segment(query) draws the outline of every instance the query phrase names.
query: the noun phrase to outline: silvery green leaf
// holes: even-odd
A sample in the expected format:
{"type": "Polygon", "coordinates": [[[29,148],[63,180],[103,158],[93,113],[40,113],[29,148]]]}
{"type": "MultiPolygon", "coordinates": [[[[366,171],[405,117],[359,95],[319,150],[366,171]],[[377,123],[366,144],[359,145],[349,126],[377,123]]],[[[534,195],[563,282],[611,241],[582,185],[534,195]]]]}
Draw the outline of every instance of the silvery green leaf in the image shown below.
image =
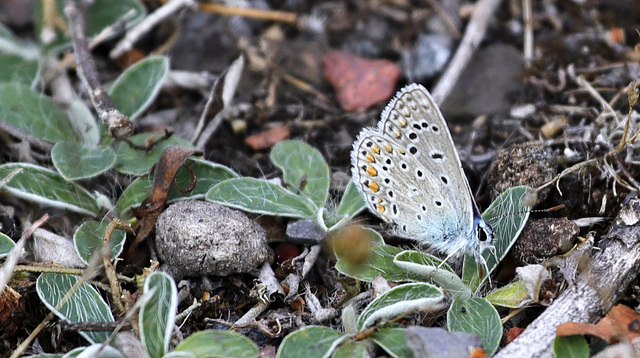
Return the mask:
{"type": "Polygon", "coordinates": [[[169,61],[167,57],[150,56],[136,63],[128,68],[117,78],[110,91],[111,96],[117,109],[132,120],[138,117],[155,99],[169,70],[169,61]]]}
{"type": "MultiPolygon", "coordinates": [[[[93,254],[102,247],[104,238],[105,230],[109,224],[108,222],[88,221],[82,224],[76,231],[74,234],[73,239],[75,249],[81,259],[88,265],[93,254]]],[[[110,254],[111,260],[115,260],[119,256],[122,251],[126,235],[125,232],[119,229],[115,229],[110,240],[110,254]]]]}
{"type": "Polygon", "coordinates": [[[499,314],[491,303],[483,298],[474,297],[476,298],[459,298],[454,300],[447,313],[447,327],[450,332],[464,332],[476,334],[482,339],[483,346],[488,356],[492,356],[498,348],[502,335],[502,326],[499,314]]]}
{"type": "Polygon", "coordinates": [[[334,347],[334,343],[344,336],[339,332],[330,328],[322,326],[308,326],[287,335],[281,343],[276,354],[276,358],[297,358],[301,357],[310,358],[321,358],[331,354],[334,347]]]}
{"type": "Polygon", "coordinates": [[[434,256],[421,252],[410,250],[399,253],[394,259],[394,263],[401,268],[417,276],[421,277],[421,281],[430,281],[443,289],[451,297],[459,297],[457,296],[471,297],[473,292],[463,283],[461,279],[453,270],[449,265],[434,256]]]}
{"type": "MultiPolygon", "coordinates": [[[[61,308],[57,310],[55,308],[66,294],[79,279],[77,276],[73,275],[53,273],[42,273],[36,281],[36,289],[41,301],[60,318],[68,320],[72,322],[115,322],[109,307],[98,292],[90,285],[86,283],[81,284],[79,288],[61,308]]],[[[79,334],[92,343],[104,342],[109,336],[110,332],[88,332],[80,331],[79,334]]]]}
{"type": "Polygon", "coordinates": [[[0,166],[0,180],[19,167],[23,171],[18,173],[7,183],[0,189],[22,199],[32,201],[42,205],[64,209],[87,215],[95,216],[99,211],[98,206],[94,197],[82,187],[66,180],[57,173],[41,167],[25,163],[9,163],[0,166]]]}
{"type": "Polygon", "coordinates": [[[517,280],[488,293],[485,298],[494,305],[497,306],[512,308],[517,308],[521,307],[528,302],[532,302],[525,281],[517,280]]]}
{"type": "Polygon", "coordinates": [[[259,356],[259,352],[258,348],[254,342],[245,336],[235,332],[222,330],[206,330],[197,332],[188,337],[175,348],[174,352],[186,352],[190,353],[197,358],[206,358],[211,356],[215,351],[215,357],[224,358],[245,357],[250,358],[259,356]]]}
{"type": "Polygon", "coordinates": [[[226,180],[212,187],[205,196],[207,200],[223,205],[253,213],[313,220],[316,215],[314,204],[308,199],[285,189],[282,186],[259,179],[245,177],[243,178],[234,178],[226,180]]]}
{"type": "Polygon", "coordinates": [[[79,99],[77,98],[72,100],[69,106],[69,116],[70,114],[72,124],[81,138],[81,142],[86,145],[98,145],[100,142],[100,128],[101,124],[96,119],[90,109],[79,99]]]}
{"type": "Polygon", "coordinates": [[[372,345],[366,341],[351,341],[347,340],[336,348],[332,354],[330,358],[368,358],[372,356],[367,349],[372,345]]]}
{"type": "Polygon", "coordinates": [[[345,216],[351,218],[358,214],[365,209],[366,209],[366,205],[360,194],[354,184],[353,181],[349,181],[338,206],[336,210],[336,215],[339,219],[345,216]]]}
{"type": "Polygon", "coordinates": [[[571,336],[558,336],[554,339],[553,346],[554,357],[573,358],[586,358],[590,357],[590,350],[589,345],[585,337],[580,335],[575,335],[571,336]]]}
{"type": "Polygon", "coordinates": [[[86,145],[74,142],[59,142],[54,145],[51,154],[53,164],[62,176],[69,181],[94,177],[104,172],[112,167],[116,161],[116,155],[113,149],[109,147],[86,145]]]}
{"type": "Polygon", "coordinates": [[[271,152],[271,159],[276,166],[283,172],[283,179],[290,191],[297,194],[301,193],[309,197],[318,209],[325,205],[328,194],[330,181],[329,174],[329,167],[319,151],[307,144],[300,141],[287,140],[278,143],[274,146],[271,152]]]}
{"type": "Polygon", "coordinates": [[[393,357],[396,358],[412,357],[412,352],[407,345],[405,339],[405,328],[393,327],[385,327],[380,329],[371,336],[371,339],[388,354],[393,357]]]}
{"type": "Polygon", "coordinates": [[[11,82],[16,84],[20,84],[31,87],[33,86],[38,77],[40,67],[37,59],[27,60],[20,56],[12,54],[0,54],[0,82],[11,82]]]}
{"type": "Polygon", "coordinates": [[[92,345],[88,347],[84,347],[79,354],[73,356],[79,358],[94,358],[92,357],[101,358],[126,358],[121,352],[114,348],[108,345],[103,347],[104,344],[98,343],[92,345]]]}
{"type": "Polygon", "coordinates": [[[360,265],[355,266],[349,263],[349,261],[341,258],[338,258],[335,268],[340,272],[350,277],[367,282],[371,282],[377,276],[381,276],[387,280],[394,282],[419,281],[422,276],[416,275],[400,267],[393,262],[396,255],[404,250],[395,246],[385,245],[379,246],[374,246],[367,261],[360,265]]]}
{"type": "Polygon", "coordinates": [[[0,233],[0,258],[2,258],[9,254],[9,253],[15,246],[15,244],[13,240],[6,235],[2,233],[0,233]]]}
{"type": "Polygon", "coordinates": [[[79,137],[64,111],[54,103],[52,99],[26,86],[15,83],[0,83],[0,121],[3,121],[23,132],[32,136],[54,143],[61,141],[77,141],[79,137]]]}
{"type": "Polygon", "coordinates": [[[445,298],[444,292],[439,288],[433,285],[426,283],[407,283],[393,288],[374,299],[363,311],[358,319],[358,328],[362,330],[379,323],[419,309],[423,310],[425,309],[429,310],[442,309],[444,304],[445,298]]]}
{"type": "Polygon", "coordinates": [[[161,272],[154,272],[146,278],[143,292],[148,293],[154,290],[154,292],[147,301],[140,307],[139,320],[140,338],[145,349],[151,358],[161,358],[168,350],[172,332],[174,327],[177,307],[177,289],[174,281],[168,274],[161,272]]]}
{"type": "MultiPolygon", "coordinates": [[[[496,255],[499,261],[504,258],[524,227],[528,219],[531,208],[525,205],[523,201],[530,189],[524,186],[519,186],[507,190],[498,197],[482,215],[483,219],[492,227],[495,234],[495,245],[496,255]]],[[[485,268],[476,263],[475,259],[469,255],[465,255],[463,267],[463,282],[470,287],[475,293],[488,276],[485,272],[485,268]]],[[[482,255],[486,261],[490,273],[494,270],[497,265],[496,260],[488,249],[482,255]]]]}
{"type": "MultiPolygon", "coordinates": [[[[117,158],[117,162],[115,168],[118,172],[125,174],[140,175],[147,173],[155,163],[157,163],[163,151],[170,146],[175,145],[192,148],[192,145],[186,140],[176,137],[170,137],[165,139],[161,139],[155,144],[151,150],[145,150],[132,148],[128,143],[121,143],[116,150],[117,158]]],[[[163,134],[145,134],[132,135],[129,139],[133,144],[141,146],[152,136],[158,137],[162,137],[163,134]]]]}

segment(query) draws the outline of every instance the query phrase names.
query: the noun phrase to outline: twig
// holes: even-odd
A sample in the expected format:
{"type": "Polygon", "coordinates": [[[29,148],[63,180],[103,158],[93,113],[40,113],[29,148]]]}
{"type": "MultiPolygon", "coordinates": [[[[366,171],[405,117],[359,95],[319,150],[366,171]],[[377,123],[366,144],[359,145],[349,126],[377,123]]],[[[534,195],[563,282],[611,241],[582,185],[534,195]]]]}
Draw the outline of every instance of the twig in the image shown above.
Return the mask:
{"type": "Polygon", "coordinates": [[[31,135],[19,129],[0,119],[0,129],[8,133],[12,136],[27,142],[34,147],[46,152],[50,152],[54,145],[50,143],[31,135]]]}
{"type": "Polygon", "coordinates": [[[640,267],[637,263],[640,259],[640,252],[638,248],[640,241],[640,226],[637,219],[640,215],[640,201],[633,199],[621,209],[617,219],[607,235],[598,245],[601,250],[596,253],[585,269],[581,270],[573,289],[567,289],[515,340],[496,354],[495,358],[517,357],[522,358],[536,357],[541,358],[554,357],[553,350],[553,341],[556,335],[556,325],[567,322],[594,322],[611,309],[625,291],[626,287],[637,277],[640,267]]]}
{"type": "Polygon", "coordinates": [[[455,13],[453,14],[450,13],[440,1],[434,0],[427,0],[429,4],[441,19],[449,31],[457,41],[461,36],[460,29],[461,25],[459,17],[455,13]]]}
{"type": "Polygon", "coordinates": [[[582,75],[576,75],[575,72],[574,67],[570,65],[567,69],[567,72],[572,79],[582,88],[586,90],[593,98],[600,102],[601,106],[608,112],[611,114],[614,119],[618,122],[618,117],[616,113],[611,106],[597,91],[582,75]]]}
{"type": "Polygon", "coordinates": [[[65,13],[69,22],[74,51],[78,68],[78,74],[88,91],[92,102],[97,112],[99,117],[108,129],[112,136],[118,139],[124,139],[131,135],[133,131],[133,126],[129,118],[117,110],[111,98],[104,89],[99,80],[96,66],[89,49],[85,32],[86,24],[86,16],[87,10],[92,1],[88,0],[80,1],[67,0],[65,4],[65,13]]]}
{"type": "Polygon", "coordinates": [[[93,49],[101,43],[110,38],[114,36],[126,32],[126,23],[130,20],[136,15],[136,11],[134,9],[130,9],[124,16],[115,23],[105,28],[99,33],[93,37],[89,44],[89,48],[93,49]]]}
{"type": "Polygon", "coordinates": [[[121,229],[133,232],[132,228],[127,224],[116,218],[114,218],[108,225],[105,231],[103,241],[103,264],[106,276],[110,284],[112,300],[118,313],[123,314],[126,312],[121,300],[122,293],[115,269],[111,261],[110,240],[115,229],[121,229]]]}
{"type": "Polygon", "coordinates": [[[203,2],[199,4],[199,8],[204,11],[215,13],[223,15],[236,16],[259,19],[266,21],[273,21],[286,23],[296,25],[298,21],[298,16],[294,13],[279,11],[265,10],[250,8],[232,7],[220,4],[207,3],[203,2]]]}
{"type": "MultiPolygon", "coordinates": [[[[16,265],[14,272],[26,272],[49,273],[55,273],[66,274],[81,275],[84,271],[84,269],[61,267],[36,266],[32,265],[16,265]]],[[[128,283],[134,283],[136,278],[133,278],[119,274],[117,276],[118,280],[127,282],[128,283]]]]}
{"type": "Polygon", "coordinates": [[[438,82],[431,93],[437,104],[441,105],[448,96],[464,69],[467,65],[476,49],[484,37],[489,20],[497,8],[501,1],[499,0],[480,0],[475,4],[473,14],[467,26],[464,34],[456,53],[438,82]]]}
{"type": "Polygon", "coordinates": [[[198,3],[194,0],[172,0],[163,5],[147,16],[144,20],[128,31],[124,38],[116,45],[109,55],[113,59],[118,58],[132,49],[135,43],[141,37],[148,32],[159,23],[183,8],[189,8],[196,9],[198,3]]]}
{"type": "Polygon", "coordinates": [[[532,7],[531,0],[522,0],[523,14],[523,20],[525,28],[524,33],[524,46],[523,51],[525,64],[528,68],[533,60],[534,52],[533,26],[532,15],[532,7]]]}

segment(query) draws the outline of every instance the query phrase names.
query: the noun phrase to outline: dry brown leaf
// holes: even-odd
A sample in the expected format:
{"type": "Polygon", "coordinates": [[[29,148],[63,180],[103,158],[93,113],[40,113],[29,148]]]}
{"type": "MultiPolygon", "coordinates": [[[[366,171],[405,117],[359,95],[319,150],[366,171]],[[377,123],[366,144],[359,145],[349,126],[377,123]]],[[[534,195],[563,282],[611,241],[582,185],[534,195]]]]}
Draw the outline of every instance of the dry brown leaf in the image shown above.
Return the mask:
{"type": "MultiPolygon", "coordinates": [[[[138,245],[150,234],[154,227],[157,218],[164,209],[177,172],[191,155],[202,155],[201,151],[195,149],[177,146],[170,146],[164,150],[158,162],[154,166],[150,171],[155,171],[154,184],[151,194],[136,208],[131,208],[135,215],[140,221],[136,228],[136,236],[127,253],[128,257],[138,245]]],[[[189,192],[194,189],[197,179],[191,169],[187,167],[191,173],[192,177],[192,183],[187,189],[177,188],[182,192],[189,192]]]]}
{"type": "Polygon", "coordinates": [[[267,149],[271,147],[277,143],[284,140],[289,137],[290,133],[289,127],[285,125],[278,127],[247,137],[244,142],[252,148],[252,149],[257,151],[267,149]]]}
{"type": "Polygon", "coordinates": [[[586,334],[600,338],[611,344],[619,341],[625,337],[628,341],[640,336],[640,332],[634,329],[640,322],[640,315],[630,308],[624,305],[618,304],[611,309],[608,314],[604,317],[596,324],[570,322],[559,325],[556,329],[557,336],[561,336],[582,335],[586,334]]]}

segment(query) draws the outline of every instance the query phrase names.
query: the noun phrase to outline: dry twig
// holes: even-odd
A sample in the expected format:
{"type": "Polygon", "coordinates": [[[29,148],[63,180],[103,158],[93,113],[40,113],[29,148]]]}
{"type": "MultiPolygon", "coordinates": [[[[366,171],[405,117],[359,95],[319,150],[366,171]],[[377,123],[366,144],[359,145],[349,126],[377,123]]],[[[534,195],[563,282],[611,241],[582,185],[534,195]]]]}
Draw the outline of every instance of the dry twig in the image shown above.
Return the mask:
{"type": "Polygon", "coordinates": [[[489,20],[497,8],[501,1],[499,0],[479,0],[475,5],[473,14],[468,24],[463,37],[455,54],[442,76],[434,88],[431,93],[437,104],[441,105],[446,99],[483,38],[487,28],[489,20]]]}
{"type": "Polygon", "coordinates": [[[123,139],[129,137],[133,131],[133,126],[129,118],[116,109],[112,99],[103,88],[99,80],[96,66],[90,52],[85,32],[86,26],[86,13],[92,1],[85,0],[83,1],[67,1],[65,4],[65,13],[69,22],[78,71],[79,76],[87,89],[92,102],[97,112],[99,117],[108,129],[112,136],[118,139],[123,139]]]}

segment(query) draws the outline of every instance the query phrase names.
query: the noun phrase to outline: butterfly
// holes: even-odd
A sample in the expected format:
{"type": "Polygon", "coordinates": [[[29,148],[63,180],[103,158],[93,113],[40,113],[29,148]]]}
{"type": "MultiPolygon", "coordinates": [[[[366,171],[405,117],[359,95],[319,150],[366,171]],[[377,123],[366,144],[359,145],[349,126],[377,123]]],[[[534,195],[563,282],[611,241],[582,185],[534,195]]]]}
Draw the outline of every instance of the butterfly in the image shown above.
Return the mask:
{"type": "Polygon", "coordinates": [[[394,235],[426,244],[447,256],[445,260],[465,254],[473,255],[476,262],[488,268],[482,253],[488,249],[495,255],[494,241],[495,237],[493,229],[482,219],[464,172],[448,127],[440,110],[427,90],[419,84],[411,84],[400,90],[383,111],[376,128],[363,128],[354,143],[351,155],[352,169],[352,178],[371,212],[390,224],[394,235]]]}

